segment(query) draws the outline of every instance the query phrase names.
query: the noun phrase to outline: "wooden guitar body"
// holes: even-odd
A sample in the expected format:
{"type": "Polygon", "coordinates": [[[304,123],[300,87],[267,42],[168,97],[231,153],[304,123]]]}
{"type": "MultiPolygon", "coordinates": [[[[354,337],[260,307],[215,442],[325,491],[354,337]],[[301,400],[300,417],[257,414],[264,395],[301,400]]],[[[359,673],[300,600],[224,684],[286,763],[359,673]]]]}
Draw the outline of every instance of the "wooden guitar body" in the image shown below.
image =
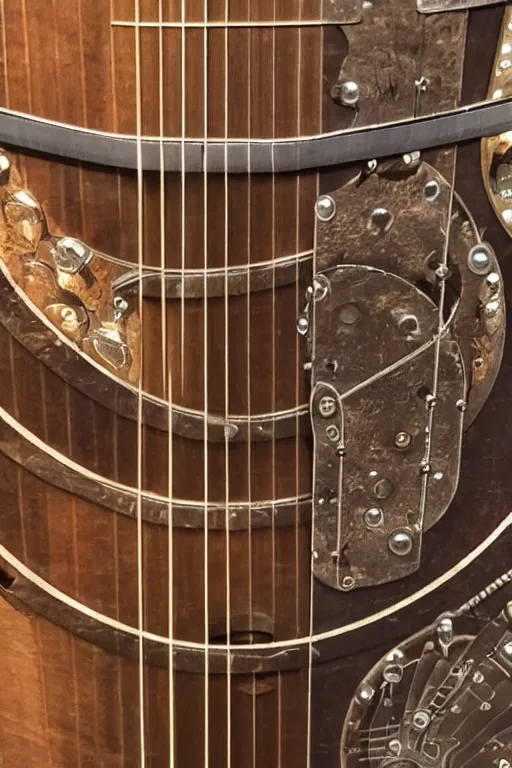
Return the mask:
{"type": "Polygon", "coordinates": [[[0,9],[0,768],[506,768],[512,766],[511,346],[506,334],[512,270],[512,11],[507,4],[476,0],[66,0],[65,4],[4,0],[0,9]]]}

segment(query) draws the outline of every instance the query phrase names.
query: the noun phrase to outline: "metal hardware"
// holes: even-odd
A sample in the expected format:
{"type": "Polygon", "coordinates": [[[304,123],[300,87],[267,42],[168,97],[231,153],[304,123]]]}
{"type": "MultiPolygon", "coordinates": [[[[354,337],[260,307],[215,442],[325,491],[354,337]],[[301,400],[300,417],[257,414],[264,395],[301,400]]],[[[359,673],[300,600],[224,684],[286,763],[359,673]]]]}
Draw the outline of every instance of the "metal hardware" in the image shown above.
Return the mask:
{"type": "MultiPolygon", "coordinates": [[[[431,115],[406,120],[397,124],[351,131],[349,136],[345,131],[302,140],[209,142],[191,140],[163,139],[163,164],[160,152],[160,141],[144,137],[140,142],[140,159],[142,171],[181,171],[184,157],[184,170],[195,172],[265,173],[295,171],[318,167],[325,167],[375,157],[409,153],[429,148],[486,136],[494,136],[509,129],[510,123],[510,102],[464,107],[435,116],[431,115]]],[[[92,133],[79,128],[0,109],[0,142],[8,144],[16,135],[16,145],[23,150],[31,150],[69,159],[128,169],[137,169],[137,137],[96,132],[92,133]]]]}
{"type": "Polygon", "coordinates": [[[51,255],[58,269],[70,274],[78,274],[89,264],[93,257],[93,252],[85,245],[76,239],[67,237],[58,239],[50,250],[51,255]]]}
{"type": "Polygon", "coordinates": [[[512,757],[509,735],[512,727],[512,679],[501,649],[510,641],[511,629],[509,618],[505,609],[494,619],[458,616],[450,633],[450,643],[441,648],[436,641],[444,618],[414,635],[401,644],[399,649],[407,659],[407,675],[390,669],[389,657],[383,657],[358,685],[345,716],[341,740],[341,766],[365,766],[375,759],[384,768],[425,768],[430,765],[500,766],[512,757]],[[380,690],[380,696],[368,694],[380,690]],[[384,748],[390,757],[383,756],[384,748]]]}
{"type": "Polygon", "coordinates": [[[314,486],[313,493],[315,576],[331,587],[343,590],[343,578],[351,576],[357,589],[405,577],[419,568],[423,534],[442,517],[455,493],[458,480],[462,432],[482,406],[499,370],[505,330],[502,282],[494,252],[481,239],[469,213],[455,197],[447,263],[431,259],[426,263],[425,242],[433,253],[443,254],[452,198],[450,186],[437,171],[422,161],[412,172],[404,160],[393,162],[393,174],[388,175],[386,162],[328,195],[335,202],[335,217],[327,223],[317,218],[316,282],[323,290],[313,292],[314,309],[308,327],[312,385],[310,409],[314,438],[314,486]],[[429,284],[433,298],[439,295],[439,280],[448,285],[451,305],[444,305],[445,325],[441,327],[439,307],[420,285],[429,284]],[[435,205],[424,190],[435,183],[435,205]],[[350,361],[350,365],[332,365],[330,361],[350,361]]]}
{"type": "Polygon", "coordinates": [[[463,9],[484,7],[501,3],[506,2],[506,0],[417,0],[418,11],[422,13],[435,13],[445,11],[455,11],[463,9]]]}
{"type": "Polygon", "coordinates": [[[331,220],[334,216],[336,212],[335,202],[328,196],[323,196],[318,199],[316,206],[316,213],[319,219],[326,222],[331,220]]]}
{"type": "Polygon", "coordinates": [[[343,105],[352,107],[356,107],[359,101],[360,95],[360,91],[359,87],[357,83],[353,81],[347,81],[342,83],[340,87],[340,100],[343,105]]]}

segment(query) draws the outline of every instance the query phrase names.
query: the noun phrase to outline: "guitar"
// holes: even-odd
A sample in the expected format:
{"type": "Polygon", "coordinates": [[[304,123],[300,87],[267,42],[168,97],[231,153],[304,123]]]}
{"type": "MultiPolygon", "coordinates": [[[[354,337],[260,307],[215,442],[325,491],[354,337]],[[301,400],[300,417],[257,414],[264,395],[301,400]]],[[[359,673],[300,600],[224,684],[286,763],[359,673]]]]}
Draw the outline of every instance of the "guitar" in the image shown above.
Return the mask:
{"type": "Polygon", "coordinates": [[[0,5],[0,628],[0,767],[5,768],[438,768],[510,768],[512,764],[512,490],[510,484],[512,384],[506,301],[512,278],[512,6],[493,0],[140,0],[3,1],[0,5]]]}

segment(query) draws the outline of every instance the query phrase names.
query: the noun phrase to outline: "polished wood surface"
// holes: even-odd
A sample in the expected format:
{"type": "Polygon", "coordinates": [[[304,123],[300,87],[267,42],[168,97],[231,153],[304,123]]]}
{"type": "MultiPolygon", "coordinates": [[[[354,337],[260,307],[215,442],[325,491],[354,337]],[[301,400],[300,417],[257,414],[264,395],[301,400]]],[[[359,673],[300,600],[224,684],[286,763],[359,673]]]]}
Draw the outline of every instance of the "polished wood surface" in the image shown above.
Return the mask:
{"type": "MultiPolygon", "coordinates": [[[[423,569],[405,582],[343,595],[312,582],[310,572],[311,529],[298,512],[292,525],[237,530],[170,529],[119,514],[51,485],[0,452],[0,544],[43,580],[90,610],[139,630],[197,644],[289,641],[345,626],[406,599],[453,566],[487,537],[506,515],[511,501],[507,481],[510,435],[503,418],[512,398],[509,344],[498,386],[468,437],[459,495],[445,520],[426,538],[423,569]]],[[[140,663],[83,639],[16,604],[0,601],[0,766],[7,768],[145,768],[223,766],[326,768],[338,765],[341,719],[359,678],[397,639],[415,631],[447,607],[456,606],[506,569],[506,534],[473,565],[467,585],[461,577],[403,613],[334,641],[312,677],[306,665],[267,673],[206,675],[207,650],[197,673],[140,663]]],[[[258,21],[299,21],[322,16],[321,0],[229,0],[185,0],[187,30],[157,22],[182,23],[180,0],[111,0],[0,2],[0,106],[99,131],[157,136],[276,138],[313,135],[332,128],[332,106],[326,108],[326,47],[333,32],[321,26],[257,26],[258,21]],[[205,9],[214,25],[204,35],[205,9]],[[225,18],[242,24],[223,29],[225,18]],[[134,27],[135,20],[158,26],[134,27]]],[[[314,249],[314,207],[319,191],[330,192],[360,171],[355,166],[296,174],[224,175],[140,173],[84,165],[17,150],[15,136],[7,154],[43,207],[53,234],[76,237],[111,257],[154,267],[202,270],[268,262],[314,249]]],[[[0,407],[51,448],[90,471],[137,489],[202,503],[258,503],[310,494],[312,439],[306,434],[260,442],[211,442],[180,437],[116,414],[51,371],[0,326],[0,407]]],[[[142,301],[142,389],[165,400],[222,418],[229,414],[256,415],[297,408],[308,401],[307,350],[296,334],[296,318],[304,307],[304,288],[298,272],[293,285],[255,292],[249,280],[245,294],[203,299],[142,301]]],[[[456,187],[500,257],[506,281],[510,284],[509,245],[488,204],[481,184],[477,142],[459,149],[456,187]]],[[[470,18],[468,41],[480,40],[483,55],[465,58],[464,99],[476,101],[485,91],[503,11],[487,8],[485,35],[476,10],[470,18]]],[[[7,563],[1,573],[6,594],[11,573],[7,563]]]]}

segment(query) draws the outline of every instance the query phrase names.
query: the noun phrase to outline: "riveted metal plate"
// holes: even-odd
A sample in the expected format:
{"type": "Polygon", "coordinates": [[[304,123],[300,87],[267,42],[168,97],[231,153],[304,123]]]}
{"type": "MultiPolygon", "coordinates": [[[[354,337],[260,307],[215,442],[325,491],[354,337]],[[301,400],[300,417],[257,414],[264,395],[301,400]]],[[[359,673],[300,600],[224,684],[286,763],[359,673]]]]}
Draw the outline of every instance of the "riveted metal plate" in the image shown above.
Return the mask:
{"type": "Polygon", "coordinates": [[[315,304],[315,355],[311,409],[315,443],[314,532],[314,572],[324,582],[339,589],[377,584],[405,577],[419,566],[422,533],[441,517],[452,498],[457,486],[463,414],[457,404],[465,395],[463,363],[459,348],[447,333],[436,348],[437,309],[433,302],[411,284],[396,276],[367,268],[346,266],[325,276],[327,291],[315,304]],[[434,419],[430,419],[428,395],[435,390],[436,354],[439,358],[439,378],[434,419]],[[407,552],[394,552],[392,538],[398,531],[407,552]],[[334,415],[326,417],[321,405],[331,397],[334,402],[334,415]]]}

